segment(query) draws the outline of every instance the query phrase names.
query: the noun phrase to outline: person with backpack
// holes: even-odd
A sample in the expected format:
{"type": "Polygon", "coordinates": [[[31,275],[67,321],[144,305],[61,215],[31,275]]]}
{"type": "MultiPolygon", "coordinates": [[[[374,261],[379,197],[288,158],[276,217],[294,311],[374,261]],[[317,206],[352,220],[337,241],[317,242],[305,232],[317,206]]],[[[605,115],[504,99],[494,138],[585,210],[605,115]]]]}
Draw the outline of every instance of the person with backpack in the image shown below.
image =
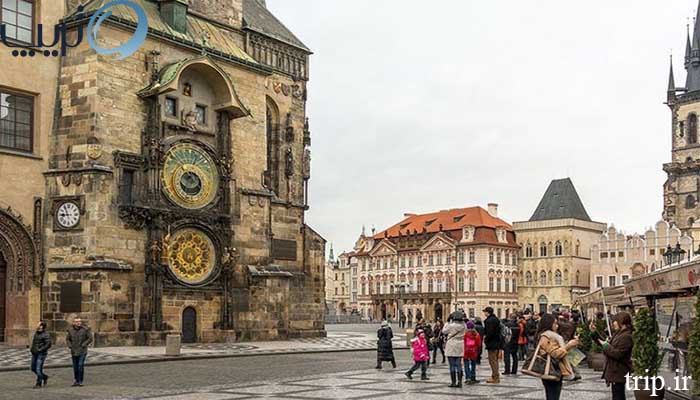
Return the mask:
{"type": "Polygon", "coordinates": [[[462,388],[462,363],[464,351],[464,335],[466,328],[464,321],[465,317],[464,313],[459,310],[452,313],[450,316],[448,325],[442,330],[446,338],[445,352],[448,358],[451,380],[450,388],[462,388]]]}
{"type": "Polygon", "coordinates": [[[476,362],[482,346],[482,341],[481,336],[475,328],[475,323],[469,320],[466,324],[467,330],[464,337],[464,352],[463,356],[464,362],[464,369],[465,383],[468,385],[472,385],[479,382],[476,378],[476,362]]]}
{"type": "Polygon", "coordinates": [[[520,326],[517,321],[517,318],[515,314],[511,314],[505,324],[505,328],[510,329],[510,340],[504,342],[504,358],[505,370],[503,375],[513,375],[517,374],[518,362],[518,341],[520,337],[520,326]]]}
{"type": "Polygon", "coordinates": [[[500,383],[499,361],[499,354],[503,347],[504,340],[501,335],[501,322],[494,314],[493,308],[489,306],[483,310],[486,318],[484,319],[485,331],[484,344],[486,348],[490,367],[492,372],[491,377],[486,382],[490,384],[496,384],[500,383]]]}
{"type": "Polygon", "coordinates": [[[419,367],[421,370],[421,380],[428,380],[427,373],[427,363],[430,358],[430,354],[425,333],[421,328],[416,331],[416,337],[411,340],[414,364],[405,374],[408,379],[413,380],[412,375],[419,367]]]}

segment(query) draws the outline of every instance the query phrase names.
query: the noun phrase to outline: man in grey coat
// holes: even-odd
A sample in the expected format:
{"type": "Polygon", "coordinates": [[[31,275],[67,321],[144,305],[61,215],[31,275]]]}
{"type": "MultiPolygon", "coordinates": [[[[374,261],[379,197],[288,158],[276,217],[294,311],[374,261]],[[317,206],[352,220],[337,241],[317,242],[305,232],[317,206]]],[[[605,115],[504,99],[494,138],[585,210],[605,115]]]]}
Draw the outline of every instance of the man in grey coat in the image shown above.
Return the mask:
{"type": "Polygon", "coordinates": [[[87,328],[82,326],[82,319],[75,317],[72,326],[68,329],[67,334],[66,342],[71,351],[74,375],[74,382],[72,386],[83,386],[84,374],[84,368],[88,347],[92,342],[92,332],[87,328]]]}

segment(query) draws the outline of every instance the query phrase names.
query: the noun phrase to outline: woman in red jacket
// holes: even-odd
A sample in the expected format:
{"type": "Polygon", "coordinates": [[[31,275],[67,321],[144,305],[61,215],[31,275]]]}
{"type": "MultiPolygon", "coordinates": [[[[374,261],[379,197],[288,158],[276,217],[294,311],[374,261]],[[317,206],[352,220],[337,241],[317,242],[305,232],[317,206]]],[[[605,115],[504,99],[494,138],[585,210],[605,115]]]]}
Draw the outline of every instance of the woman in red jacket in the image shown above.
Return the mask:
{"type": "Polygon", "coordinates": [[[470,385],[480,382],[476,380],[476,361],[478,357],[479,351],[482,345],[482,341],[478,332],[476,331],[474,323],[472,321],[468,321],[466,325],[467,330],[464,336],[464,365],[465,383],[470,385]]]}
{"type": "Polygon", "coordinates": [[[527,349],[528,341],[526,329],[526,323],[524,317],[520,316],[518,323],[520,327],[520,331],[518,339],[518,343],[519,357],[520,361],[524,361],[527,355],[527,349]]]}

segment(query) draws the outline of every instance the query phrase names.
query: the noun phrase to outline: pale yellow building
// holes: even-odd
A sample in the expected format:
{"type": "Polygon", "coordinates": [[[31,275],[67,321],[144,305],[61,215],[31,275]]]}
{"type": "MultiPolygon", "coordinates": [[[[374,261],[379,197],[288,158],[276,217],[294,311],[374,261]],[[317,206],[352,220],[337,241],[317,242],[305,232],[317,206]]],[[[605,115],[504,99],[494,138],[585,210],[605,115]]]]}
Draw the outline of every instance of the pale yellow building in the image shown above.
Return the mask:
{"type": "Polygon", "coordinates": [[[334,255],[333,248],[331,247],[329,258],[326,263],[325,280],[326,306],[326,311],[327,315],[345,315],[351,313],[351,276],[350,263],[351,253],[343,253],[336,259],[334,255]]]}
{"type": "Polygon", "coordinates": [[[606,224],[592,221],[585,209],[571,180],[567,178],[552,181],[531,218],[527,221],[514,223],[514,230],[521,249],[521,258],[519,266],[520,284],[518,292],[518,301],[523,308],[547,312],[571,307],[576,295],[588,292],[590,276],[590,252],[593,245],[597,243],[600,236],[606,229],[606,224]]]}

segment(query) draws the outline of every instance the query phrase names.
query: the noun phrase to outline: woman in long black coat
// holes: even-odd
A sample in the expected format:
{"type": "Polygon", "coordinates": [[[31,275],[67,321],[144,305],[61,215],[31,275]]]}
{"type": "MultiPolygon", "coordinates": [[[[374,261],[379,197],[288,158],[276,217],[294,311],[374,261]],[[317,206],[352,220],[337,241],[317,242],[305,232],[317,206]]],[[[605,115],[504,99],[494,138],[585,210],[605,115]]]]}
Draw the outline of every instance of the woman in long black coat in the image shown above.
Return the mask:
{"type": "Polygon", "coordinates": [[[377,364],[376,369],[381,369],[383,360],[391,362],[393,368],[396,368],[396,364],[394,356],[392,342],[393,334],[392,330],[387,321],[382,321],[380,329],[377,332],[378,341],[377,342],[378,347],[377,352],[377,364]]]}

